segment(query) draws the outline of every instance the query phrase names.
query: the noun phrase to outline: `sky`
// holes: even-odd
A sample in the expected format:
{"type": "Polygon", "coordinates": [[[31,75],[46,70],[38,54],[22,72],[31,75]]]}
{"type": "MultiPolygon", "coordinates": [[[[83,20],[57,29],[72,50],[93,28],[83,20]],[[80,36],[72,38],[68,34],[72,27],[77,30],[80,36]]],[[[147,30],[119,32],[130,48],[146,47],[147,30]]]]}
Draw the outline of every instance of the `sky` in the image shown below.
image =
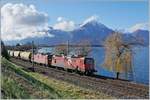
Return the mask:
{"type": "Polygon", "coordinates": [[[127,29],[135,25],[137,26],[135,27],[139,27],[143,25],[142,23],[144,23],[144,24],[148,22],[148,0],[101,0],[1,0],[1,7],[2,7],[8,3],[17,4],[22,4],[28,6],[32,4],[36,10],[36,11],[40,12],[45,13],[47,17],[46,20],[47,21],[46,24],[48,24],[50,26],[54,26],[55,28],[59,28],[61,25],[62,30],[64,28],[67,29],[66,27],[71,26],[73,29],[74,25],[75,24],[80,24],[84,22],[87,19],[92,16],[94,16],[98,17],[100,23],[102,23],[110,28],[115,29],[127,29]],[[64,23],[60,23],[60,21],[62,22],[64,23]],[[65,28],[64,26],[62,25],[65,25],[65,28]]]}

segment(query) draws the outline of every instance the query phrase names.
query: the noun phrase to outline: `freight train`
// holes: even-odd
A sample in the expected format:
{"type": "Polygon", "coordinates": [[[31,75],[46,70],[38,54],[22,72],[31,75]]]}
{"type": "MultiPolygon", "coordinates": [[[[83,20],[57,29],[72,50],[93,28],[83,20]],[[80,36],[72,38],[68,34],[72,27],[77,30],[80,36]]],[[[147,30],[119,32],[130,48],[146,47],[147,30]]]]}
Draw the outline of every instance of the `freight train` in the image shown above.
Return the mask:
{"type": "Polygon", "coordinates": [[[81,56],[73,56],[67,57],[69,56],[59,55],[45,54],[39,53],[33,54],[30,52],[24,51],[20,51],[8,50],[8,52],[10,56],[15,58],[20,59],[27,61],[36,63],[37,64],[41,64],[47,66],[53,66],[61,68],[68,70],[70,70],[80,72],[86,74],[94,74],[92,73],[96,72],[94,64],[94,60],[93,58],[89,58],[81,56]]]}

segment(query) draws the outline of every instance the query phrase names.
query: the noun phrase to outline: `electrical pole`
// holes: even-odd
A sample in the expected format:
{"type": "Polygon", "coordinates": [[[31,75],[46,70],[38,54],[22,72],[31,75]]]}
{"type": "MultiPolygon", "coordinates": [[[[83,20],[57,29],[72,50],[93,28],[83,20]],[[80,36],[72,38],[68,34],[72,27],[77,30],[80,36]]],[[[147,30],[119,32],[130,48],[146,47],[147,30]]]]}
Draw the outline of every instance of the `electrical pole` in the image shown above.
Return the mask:
{"type": "Polygon", "coordinates": [[[69,39],[67,42],[67,57],[69,54],[69,39]]]}
{"type": "Polygon", "coordinates": [[[32,41],[32,68],[34,72],[34,41],[32,41]]]}

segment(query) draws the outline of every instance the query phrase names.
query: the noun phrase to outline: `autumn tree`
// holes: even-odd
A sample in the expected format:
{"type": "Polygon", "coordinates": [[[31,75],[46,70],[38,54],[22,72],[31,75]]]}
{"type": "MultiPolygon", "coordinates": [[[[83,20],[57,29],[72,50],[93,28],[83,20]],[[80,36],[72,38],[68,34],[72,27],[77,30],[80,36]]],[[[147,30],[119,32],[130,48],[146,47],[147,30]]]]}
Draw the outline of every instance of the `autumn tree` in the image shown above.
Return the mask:
{"type": "Polygon", "coordinates": [[[108,37],[105,41],[104,45],[105,49],[105,59],[103,65],[106,68],[112,71],[116,72],[116,76],[117,80],[119,78],[119,74],[122,73],[126,73],[131,71],[132,69],[132,51],[130,43],[126,43],[123,41],[121,33],[117,32],[112,33],[109,37],[108,35],[108,37]]]}

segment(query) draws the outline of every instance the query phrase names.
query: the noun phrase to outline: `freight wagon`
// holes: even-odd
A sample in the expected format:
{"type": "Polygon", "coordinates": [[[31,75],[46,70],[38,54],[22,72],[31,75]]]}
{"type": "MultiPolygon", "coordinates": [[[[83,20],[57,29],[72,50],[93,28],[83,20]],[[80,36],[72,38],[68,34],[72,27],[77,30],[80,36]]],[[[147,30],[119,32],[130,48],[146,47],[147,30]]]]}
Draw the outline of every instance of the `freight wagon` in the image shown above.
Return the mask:
{"type": "Polygon", "coordinates": [[[24,60],[31,61],[32,52],[31,54],[31,52],[27,52],[23,51],[24,52],[20,52],[20,58],[24,60]]]}
{"type": "Polygon", "coordinates": [[[14,55],[12,55],[16,58],[20,58],[20,51],[14,51],[14,55]]]}
{"type": "Polygon", "coordinates": [[[10,50],[8,50],[8,53],[11,57],[14,56],[14,51],[10,50]]]}

